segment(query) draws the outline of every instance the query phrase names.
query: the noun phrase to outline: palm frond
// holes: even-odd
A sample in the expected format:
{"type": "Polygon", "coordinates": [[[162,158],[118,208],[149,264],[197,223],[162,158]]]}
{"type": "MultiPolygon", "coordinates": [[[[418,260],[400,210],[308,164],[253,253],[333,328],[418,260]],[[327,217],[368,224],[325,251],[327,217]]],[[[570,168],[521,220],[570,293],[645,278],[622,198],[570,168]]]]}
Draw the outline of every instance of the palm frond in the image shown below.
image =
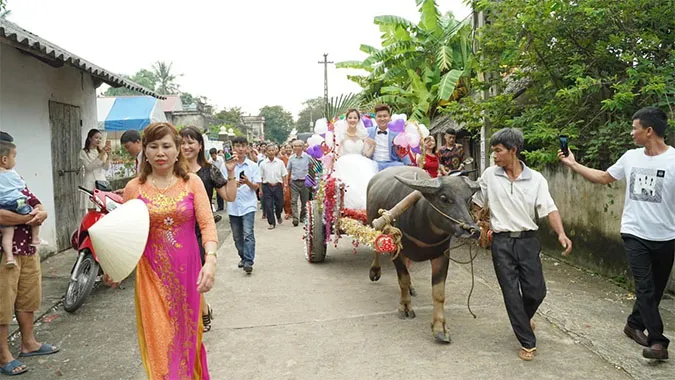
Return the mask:
{"type": "Polygon", "coordinates": [[[325,106],[324,111],[324,117],[329,120],[333,118],[346,112],[348,109],[353,108],[359,109],[361,104],[359,94],[350,93],[348,94],[343,94],[338,97],[331,97],[329,101],[325,106]]]}
{"type": "Polygon", "coordinates": [[[358,69],[366,69],[366,68],[363,61],[359,61],[354,60],[350,61],[346,61],[338,62],[335,65],[336,68],[358,69]]]}
{"type": "Polygon", "coordinates": [[[445,71],[449,70],[452,66],[453,62],[453,57],[452,57],[454,50],[450,47],[446,45],[442,45],[438,50],[436,57],[436,64],[437,68],[441,71],[445,71]]]}
{"type": "Polygon", "coordinates": [[[361,44],[360,47],[360,51],[370,55],[374,54],[380,50],[372,46],[364,44],[361,44]]]}
{"type": "Polygon", "coordinates": [[[439,84],[438,95],[438,100],[446,100],[450,98],[456,87],[457,83],[464,72],[461,70],[453,69],[443,75],[439,84]]]}
{"type": "Polygon", "coordinates": [[[410,21],[402,17],[393,15],[384,15],[380,16],[377,16],[373,19],[375,24],[381,26],[385,25],[390,26],[399,26],[413,30],[417,30],[417,25],[410,21]]]}
{"type": "Polygon", "coordinates": [[[436,36],[440,36],[443,32],[440,22],[441,16],[437,5],[435,0],[417,0],[417,5],[420,6],[420,15],[421,13],[420,25],[424,30],[436,36]]]}

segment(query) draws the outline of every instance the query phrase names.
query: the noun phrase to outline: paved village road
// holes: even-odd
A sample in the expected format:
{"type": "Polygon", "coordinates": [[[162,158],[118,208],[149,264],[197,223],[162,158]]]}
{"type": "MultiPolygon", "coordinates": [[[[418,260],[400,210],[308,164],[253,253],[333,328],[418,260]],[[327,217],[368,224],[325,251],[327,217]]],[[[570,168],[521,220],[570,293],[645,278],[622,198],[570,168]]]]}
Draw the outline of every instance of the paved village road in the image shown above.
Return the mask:
{"type": "MultiPolygon", "coordinates": [[[[537,316],[538,353],[534,362],[522,362],[517,356],[519,346],[511,330],[488,254],[481,252],[475,261],[476,279],[471,305],[478,318],[473,320],[466,307],[466,298],[471,286],[470,267],[452,263],[447,283],[446,316],[452,337],[450,346],[434,343],[430,329],[431,309],[430,267],[428,263],[412,263],[411,272],[418,294],[412,301],[418,317],[410,321],[397,318],[398,286],[394,269],[387,259],[383,260],[383,275],[379,282],[370,282],[367,274],[371,256],[367,249],[359,248],[354,256],[349,238],[342,239],[338,248],[329,247],[326,263],[309,265],[304,259],[301,227],[293,228],[288,222],[269,232],[264,221],[257,219],[257,258],[254,273],[247,277],[236,265],[238,260],[229,235],[220,250],[217,286],[207,297],[215,310],[214,328],[205,337],[212,379],[603,379],[671,379],[675,369],[671,362],[653,363],[640,359],[640,347],[622,335],[621,330],[631,303],[630,294],[603,279],[550,259],[545,260],[548,295],[537,316]]],[[[138,356],[133,308],[133,282],[129,281],[123,290],[100,288],[78,313],[70,316],[59,309],[48,313],[37,329],[38,338],[62,346],[63,352],[46,358],[25,360],[32,370],[21,379],[145,379],[138,356]]],[[[59,286],[67,279],[57,273],[62,254],[44,262],[46,288],[59,286]]],[[[673,298],[667,298],[662,305],[668,335],[672,337],[675,320],[673,298]]],[[[466,252],[456,252],[457,259],[466,259],[466,252]]]]}

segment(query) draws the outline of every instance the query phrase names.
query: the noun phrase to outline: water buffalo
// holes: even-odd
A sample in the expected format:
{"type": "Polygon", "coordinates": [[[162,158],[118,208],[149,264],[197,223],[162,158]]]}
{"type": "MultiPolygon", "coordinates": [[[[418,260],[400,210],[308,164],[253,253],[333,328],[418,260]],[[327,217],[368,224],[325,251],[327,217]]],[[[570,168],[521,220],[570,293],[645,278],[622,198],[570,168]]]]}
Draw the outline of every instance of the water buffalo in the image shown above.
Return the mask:
{"type": "MultiPolygon", "coordinates": [[[[450,343],[450,336],[447,330],[444,316],[445,284],[449,263],[449,257],[443,253],[449,246],[451,238],[476,238],[480,237],[479,228],[474,222],[469,211],[471,196],[480,189],[479,185],[466,177],[459,176],[455,177],[449,176],[433,179],[424,170],[414,167],[399,167],[382,170],[370,180],[367,191],[367,215],[369,224],[379,216],[378,211],[382,209],[389,210],[408,195],[417,189],[424,196],[398,217],[395,224],[403,233],[402,241],[403,248],[399,256],[393,260],[396,269],[401,292],[400,297],[399,318],[414,318],[415,314],[411,306],[411,279],[405,263],[404,256],[415,262],[430,260],[432,268],[432,284],[433,310],[432,333],[438,341],[450,343]]],[[[376,253],[370,269],[370,279],[375,282],[381,277],[381,270],[378,252],[376,253]]]]}

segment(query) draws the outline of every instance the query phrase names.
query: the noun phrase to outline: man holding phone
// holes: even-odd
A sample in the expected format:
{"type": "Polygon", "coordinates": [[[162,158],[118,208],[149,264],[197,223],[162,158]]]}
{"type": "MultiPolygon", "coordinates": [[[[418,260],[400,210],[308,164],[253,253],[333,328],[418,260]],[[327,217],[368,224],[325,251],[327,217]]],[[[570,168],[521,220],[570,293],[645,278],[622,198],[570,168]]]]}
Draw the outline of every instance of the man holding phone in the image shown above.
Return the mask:
{"type": "Polygon", "coordinates": [[[235,172],[239,179],[238,182],[237,194],[234,202],[228,202],[227,206],[234,243],[240,258],[239,267],[244,269],[247,274],[252,273],[255,256],[255,242],[254,229],[255,213],[257,209],[258,202],[256,194],[260,186],[261,179],[258,165],[247,158],[248,140],[244,137],[235,137],[232,141],[233,150],[237,153],[237,163],[235,167],[235,172]]]}
{"type": "Polygon", "coordinates": [[[667,114],[656,107],[648,107],[638,110],[632,117],[632,136],[635,144],[643,147],[627,151],[614,165],[605,171],[589,168],[576,162],[574,155],[570,151],[566,156],[562,150],[557,154],[561,162],[591,182],[599,184],[609,184],[622,179],[627,179],[625,200],[620,231],[630,268],[634,278],[636,298],[632,313],[628,316],[624,331],[627,336],[644,347],[643,356],[650,359],[667,359],[669,339],[663,335],[663,323],[659,311],[659,304],[670,275],[673,264],[675,248],[675,148],[667,145],[664,138],[668,125],[667,114]],[[644,335],[644,330],[648,330],[648,336],[644,335]]]}

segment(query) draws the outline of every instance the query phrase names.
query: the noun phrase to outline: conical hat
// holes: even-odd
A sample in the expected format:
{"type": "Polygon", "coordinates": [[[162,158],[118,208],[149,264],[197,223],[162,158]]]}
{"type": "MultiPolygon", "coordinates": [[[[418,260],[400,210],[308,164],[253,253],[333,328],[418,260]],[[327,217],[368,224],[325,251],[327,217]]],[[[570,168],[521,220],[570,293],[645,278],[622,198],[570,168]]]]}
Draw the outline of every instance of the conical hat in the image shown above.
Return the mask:
{"type": "Polygon", "coordinates": [[[149,229],[149,213],[146,205],[142,200],[134,199],[125,203],[102,218],[89,228],[89,235],[99,262],[104,272],[110,276],[114,282],[119,282],[131,274],[142,256],[148,239],[149,229]]]}

